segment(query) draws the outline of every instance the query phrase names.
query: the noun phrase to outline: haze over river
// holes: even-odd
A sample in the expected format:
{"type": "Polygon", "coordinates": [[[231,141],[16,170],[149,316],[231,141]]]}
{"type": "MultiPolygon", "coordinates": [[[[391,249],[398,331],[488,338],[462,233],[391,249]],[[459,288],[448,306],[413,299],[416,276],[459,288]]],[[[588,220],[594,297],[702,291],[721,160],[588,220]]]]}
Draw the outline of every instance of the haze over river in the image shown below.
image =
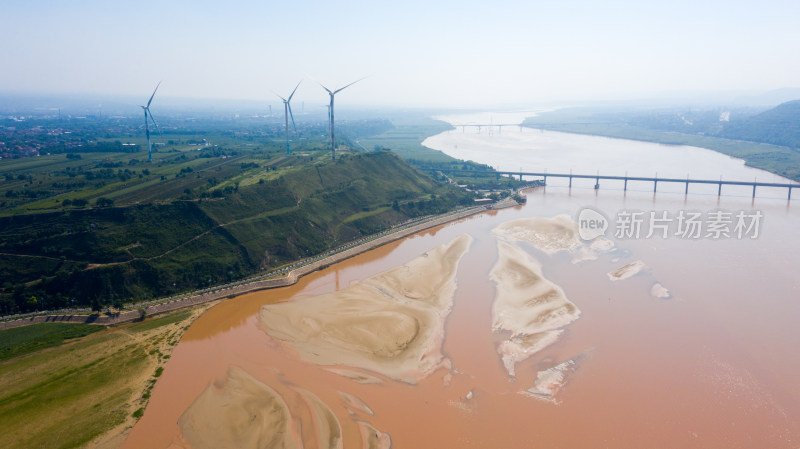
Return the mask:
{"type": "MultiPolygon", "coordinates": [[[[743,160],[730,157],[711,150],[688,146],[667,145],[630,140],[548,131],[519,127],[468,126],[428,138],[422,144],[457,158],[488,164],[501,171],[516,171],[595,175],[654,177],[665,178],[746,181],[777,183],[790,183],[787,179],[771,173],[745,166],[743,160]]],[[[469,114],[436,117],[455,125],[502,123],[521,123],[525,117],[534,116],[535,112],[497,113],[469,114]]],[[[759,196],[787,198],[787,190],[760,187],[759,196]]],[[[684,184],[661,183],[658,191],[684,192],[684,184]]],[[[752,195],[752,189],[745,187],[723,187],[723,193],[752,195]]],[[[690,192],[717,193],[717,186],[691,185],[690,192]]],[[[561,178],[548,178],[548,185],[568,185],[568,180],[561,178]]],[[[652,183],[628,183],[630,188],[652,189],[652,183]]],[[[583,185],[593,186],[594,182],[588,179],[583,185]]],[[[621,182],[613,185],[622,186],[621,182]]]]}
{"type": "MultiPolygon", "coordinates": [[[[484,213],[400,240],[304,277],[296,286],[247,294],[217,305],[195,321],[173,353],[142,417],[123,447],[201,447],[202,422],[212,422],[216,433],[249,441],[259,414],[252,397],[271,397],[269,418],[259,417],[262,427],[283,431],[285,446],[310,447],[386,447],[410,448],[743,447],[797,448],[800,444],[800,351],[800,275],[800,207],[786,200],[786,190],[761,188],[753,200],[750,188],[725,187],[719,199],[713,186],[691,186],[687,197],[683,185],[660,185],[655,195],[650,184],[631,184],[625,193],[621,183],[578,181],[568,190],[565,180],[548,179],[548,187],[527,191],[526,205],[484,213]],[[431,272],[442,283],[437,302],[443,321],[443,336],[431,333],[435,346],[422,357],[430,363],[412,379],[360,359],[345,367],[326,364],[325,353],[291,332],[291,306],[309,312],[297,322],[317,329],[314,297],[327,304],[372,287],[389,296],[396,290],[424,288],[425,264],[436,262],[447,253],[451,262],[431,272]],[[545,285],[545,299],[558,306],[532,320],[544,326],[535,343],[512,327],[513,313],[503,321],[495,302],[514,305],[514,291],[545,285]],[[608,220],[606,235],[592,242],[571,240],[562,227],[587,207],[608,220]],[[703,226],[697,238],[680,230],[678,216],[694,213],[703,226]],[[619,230],[624,218],[640,212],[643,220],[640,237],[619,230]],[[646,239],[653,211],[665,227],[646,239]],[[278,334],[269,325],[281,312],[287,316],[278,334]],[[744,228],[735,228],[739,220],[749,220],[744,228]]],[[[486,127],[451,131],[429,138],[424,144],[456,157],[486,163],[502,170],[614,174],[671,177],[789,182],[783,178],[744,166],[742,162],[708,150],[508,127],[490,134],[486,127]]],[[[452,123],[510,123],[531,113],[445,117],[452,123]]]]}

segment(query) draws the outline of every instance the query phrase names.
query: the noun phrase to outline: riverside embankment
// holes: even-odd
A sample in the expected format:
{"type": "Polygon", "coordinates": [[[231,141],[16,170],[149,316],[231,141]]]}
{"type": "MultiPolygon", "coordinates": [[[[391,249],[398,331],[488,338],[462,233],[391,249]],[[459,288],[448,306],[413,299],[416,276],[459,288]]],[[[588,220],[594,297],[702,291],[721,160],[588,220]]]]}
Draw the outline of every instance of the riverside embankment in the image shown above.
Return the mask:
{"type": "MultiPolygon", "coordinates": [[[[424,230],[488,210],[491,206],[481,206],[460,210],[446,214],[408,223],[404,225],[344,246],[323,257],[317,257],[301,261],[287,268],[266,275],[191,293],[180,297],[137,306],[133,305],[137,309],[101,314],[77,314],[71,313],[38,315],[0,322],[0,330],[38,323],[57,322],[85,323],[107,325],[115,325],[136,320],[145,317],[178,310],[220,299],[229,298],[249,292],[266,289],[284,287],[295,284],[302,276],[367,251],[424,230]]],[[[505,202],[497,207],[509,207],[505,202]]]]}

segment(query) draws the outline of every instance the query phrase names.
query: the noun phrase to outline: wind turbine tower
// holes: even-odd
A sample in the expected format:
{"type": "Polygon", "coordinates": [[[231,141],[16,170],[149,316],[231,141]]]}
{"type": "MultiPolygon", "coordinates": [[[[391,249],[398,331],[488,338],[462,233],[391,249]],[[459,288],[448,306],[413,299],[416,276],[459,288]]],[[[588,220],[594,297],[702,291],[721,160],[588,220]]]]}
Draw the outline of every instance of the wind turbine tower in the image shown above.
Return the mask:
{"type": "Polygon", "coordinates": [[[279,97],[283,101],[284,105],[285,113],[285,124],[286,142],[287,154],[291,154],[290,151],[289,130],[288,125],[290,116],[291,117],[292,123],[296,132],[296,127],[291,109],[290,102],[297,89],[302,81],[301,80],[289,96],[288,99],[282,97],[276,93],[275,95],[279,97]]]}
{"type": "Polygon", "coordinates": [[[139,106],[144,110],[144,115],[146,135],[148,150],[148,162],[152,162],[152,147],[150,138],[148,116],[153,123],[158,129],[158,126],[153,117],[149,109],[151,103],[157,90],[161,83],[159,82],[153,92],[146,106],[139,106]]]}
{"type": "Polygon", "coordinates": [[[356,83],[364,79],[364,77],[334,91],[332,91],[325,86],[318,82],[318,84],[329,93],[330,98],[329,111],[329,122],[331,143],[332,159],[335,160],[335,137],[334,106],[334,100],[335,94],[356,83]]]}
{"type": "Polygon", "coordinates": [[[328,125],[329,127],[329,133],[330,135],[331,121],[331,116],[330,112],[331,108],[330,104],[326,104],[328,105],[325,105],[327,114],[328,125]]]}

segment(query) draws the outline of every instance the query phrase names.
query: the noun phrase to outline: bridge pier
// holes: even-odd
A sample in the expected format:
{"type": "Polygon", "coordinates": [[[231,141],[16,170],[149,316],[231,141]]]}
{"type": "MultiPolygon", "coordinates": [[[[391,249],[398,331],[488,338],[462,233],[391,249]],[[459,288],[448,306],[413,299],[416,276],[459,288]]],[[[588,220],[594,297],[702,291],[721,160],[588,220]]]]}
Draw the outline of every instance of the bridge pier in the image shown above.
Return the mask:
{"type": "Polygon", "coordinates": [[[657,194],[658,182],[684,184],[684,192],[687,196],[690,184],[705,184],[710,185],[717,184],[718,188],[717,193],[721,198],[723,185],[746,186],[752,186],[752,198],[756,197],[758,187],[787,188],[787,200],[791,200],[794,188],[800,188],[800,184],[794,183],[772,183],[768,182],[725,180],[721,177],[717,179],[697,179],[683,178],[667,178],[649,177],[630,177],[627,173],[623,176],[601,176],[598,171],[595,175],[585,174],[563,173],[533,172],[523,172],[521,167],[519,172],[507,171],[485,172],[474,170],[466,170],[422,168],[427,171],[462,173],[464,177],[472,176],[477,178],[481,175],[509,176],[513,177],[518,175],[521,182],[525,176],[535,178],[542,178],[540,181],[542,186],[547,186],[547,177],[568,178],[569,185],[572,189],[574,179],[595,179],[595,189],[599,189],[599,179],[619,181],[624,181],[624,191],[627,192],[628,181],[654,182],[653,191],[657,194]]]}

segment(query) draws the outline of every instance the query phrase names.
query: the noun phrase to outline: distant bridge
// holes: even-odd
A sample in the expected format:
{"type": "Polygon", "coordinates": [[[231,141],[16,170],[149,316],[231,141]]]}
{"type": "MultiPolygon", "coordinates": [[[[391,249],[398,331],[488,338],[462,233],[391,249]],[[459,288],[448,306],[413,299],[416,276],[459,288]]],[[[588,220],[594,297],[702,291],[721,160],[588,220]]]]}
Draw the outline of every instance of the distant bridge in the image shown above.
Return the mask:
{"type": "Polygon", "coordinates": [[[467,123],[463,124],[450,124],[456,128],[461,128],[463,133],[467,127],[477,128],[479,133],[483,127],[488,129],[497,128],[501,132],[503,127],[518,127],[522,130],[523,125],[519,123],[491,123],[487,124],[483,123],[467,123]]]}
{"type": "Polygon", "coordinates": [[[742,181],[710,180],[683,178],[670,178],[627,176],[591,175],[551,173],[544,172],[498,171],[468,170],[451,169],[422,168],[422,170],[466,175],[483,176],[499,176],[503,175],[518,176],[521,181],[523,176],[542,177],[545,186],[548,177],[569,178],[569,187],[572,187],[573,179],[595,179],[595,189],[599,189],[600,180],[615,180],[624,182],[624,190],[627,191],[628,181],[636,181],[653,182],[653,192],[657,191],[658,182],[685,184],[685,194],[689,194],[689,184],[710,184],[718,186],[718,196],[722,196],[722,185],[751,186],[753,198],[755,198],[757,187],[775,187],[788,189],[788,199],[791,200],[792,188],[800,188],[800,184],[790,183],[773,183],[742,181]]]}

